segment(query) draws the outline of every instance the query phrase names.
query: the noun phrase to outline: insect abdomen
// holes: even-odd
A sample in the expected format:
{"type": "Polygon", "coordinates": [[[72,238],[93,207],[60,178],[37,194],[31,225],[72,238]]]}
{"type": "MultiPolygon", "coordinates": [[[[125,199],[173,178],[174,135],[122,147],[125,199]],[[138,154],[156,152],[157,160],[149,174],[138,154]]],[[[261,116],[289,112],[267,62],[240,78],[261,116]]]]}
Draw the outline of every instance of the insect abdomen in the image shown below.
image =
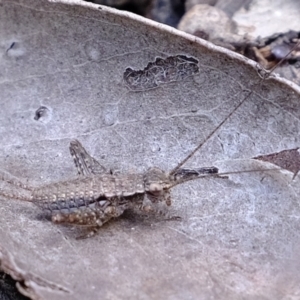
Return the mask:
{"type": "Polygon", "coordinates": [[[87,207],[98,201],[107,200],[114,198],[123,198],[132,196],[136,194],[142,194],[145,192],[143,175],[141,174],[113,175],[105,174],[103,175],[79,178],[72,180],[50,184],[39,188],[35,190],[32,195],[33,201],[35,203],[42,208],[52,211],[58,211],[66,209],[71,210],[74,208],[87,207]]]}

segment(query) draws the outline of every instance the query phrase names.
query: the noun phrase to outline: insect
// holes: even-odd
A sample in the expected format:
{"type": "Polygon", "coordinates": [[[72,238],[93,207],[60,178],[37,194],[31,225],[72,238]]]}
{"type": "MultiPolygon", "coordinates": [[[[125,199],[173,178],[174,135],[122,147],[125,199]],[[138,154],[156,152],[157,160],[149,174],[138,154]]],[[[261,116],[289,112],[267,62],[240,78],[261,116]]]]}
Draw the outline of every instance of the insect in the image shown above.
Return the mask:
{"type": "Polygon", "coordinates": [[[164,202],[167,206],[171,205],[170,189],[175,186],[184,182],[209,175],[213,175],[218,176],[218,169],[214,167],[207,167],[196,169],[191,169],[177,168],[169,173],[165,172],[158,168],[151,168],[144,173],[138,174],[114,174],[103,166],[95,159],[91,157],[82,145],[78,140],[72,140],[69,148],[79,175],[79,177],[71,180],[59,182],[35,188],[24,184],[19,181],[2,178],[2,180],[19,187],[30,194],[17,195],[0,191],[0,195],[7,197],[32,202],[38,206],[45,212],[50,214],[52,222],[57,223],[63,223],[88,226],[92,229],[87,236],[91,236],[105,223],[113,218],[119,217],[126,209],[135,208],[147,212],[157,212],[156,205],[160,202],[164,202]]]}

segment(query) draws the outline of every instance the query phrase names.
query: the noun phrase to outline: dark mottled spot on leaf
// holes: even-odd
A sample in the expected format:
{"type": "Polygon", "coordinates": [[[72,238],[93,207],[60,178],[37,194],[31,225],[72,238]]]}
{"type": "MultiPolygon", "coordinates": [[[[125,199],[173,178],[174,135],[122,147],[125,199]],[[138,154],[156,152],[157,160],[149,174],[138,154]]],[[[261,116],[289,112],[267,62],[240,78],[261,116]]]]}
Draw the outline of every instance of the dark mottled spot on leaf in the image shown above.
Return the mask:
{"type": "Polygon", "coordinates": [[[192,57],[188,57],[184,55],[178,55],[176,56],[171,56],[164,59],[160,57],[156,58],[155,62],[149,62],[146,68],[142,70],[134,70],[131,68],[127,68],[123,74],[123,78],[127,87],[134,91],[142,91],[155,88],[163,84],[184,80],[189,77],[194,75],[199,72],[198,60],[192,57]]]}

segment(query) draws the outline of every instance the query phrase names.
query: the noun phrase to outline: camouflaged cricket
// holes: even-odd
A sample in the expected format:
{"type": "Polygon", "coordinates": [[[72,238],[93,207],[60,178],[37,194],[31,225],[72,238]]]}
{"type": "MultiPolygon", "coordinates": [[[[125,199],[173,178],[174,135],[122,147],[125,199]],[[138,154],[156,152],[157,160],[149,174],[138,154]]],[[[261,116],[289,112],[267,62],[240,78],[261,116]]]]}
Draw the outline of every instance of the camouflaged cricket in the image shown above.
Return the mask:
{"type": "Polygon", "coordinates": [[[173,173],[168,173],[156,167],[150,168],[147,172],[138,174],[114,174],[101,165],[97,160],[90,156],[78,140],[73,140],[70,144],[70,152],[74,160],[79,176],[75,179],[53,183],[36,188],[30,187],[18,181],[3,179],[4,181],[17,186],[26,191],[30,195],[18,195],[7,193],[0,191],[3,196],[32,202],[38,206],[45,212],[50,215],[52,222],[88,226],[92,229],[89,237],[100,227],[112,218],[118,217],[127,209],[133,208],[148,212],[156,212],[156,204],[163,201],[167,206],[171,205],[170,189],[176,185],[191,180],[211,174],[217,175],[218,169],[213,167],[194,169],[174,169],[173,173]]]}

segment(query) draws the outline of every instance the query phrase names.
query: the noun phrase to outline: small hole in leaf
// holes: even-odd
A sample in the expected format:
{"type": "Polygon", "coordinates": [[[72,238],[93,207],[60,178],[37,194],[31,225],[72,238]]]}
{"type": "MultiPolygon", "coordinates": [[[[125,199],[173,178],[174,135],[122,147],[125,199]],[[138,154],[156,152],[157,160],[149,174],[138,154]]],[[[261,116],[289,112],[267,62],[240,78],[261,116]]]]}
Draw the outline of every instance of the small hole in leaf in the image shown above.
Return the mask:
{"type": "Polygon", "coordinates": [[[48,108],[44,106],[40,106],[36,111],[35,113],[34,120],[40,120],[42,118],[47,117],[48,113],[49,113],[49,109],[48,108]]]}

